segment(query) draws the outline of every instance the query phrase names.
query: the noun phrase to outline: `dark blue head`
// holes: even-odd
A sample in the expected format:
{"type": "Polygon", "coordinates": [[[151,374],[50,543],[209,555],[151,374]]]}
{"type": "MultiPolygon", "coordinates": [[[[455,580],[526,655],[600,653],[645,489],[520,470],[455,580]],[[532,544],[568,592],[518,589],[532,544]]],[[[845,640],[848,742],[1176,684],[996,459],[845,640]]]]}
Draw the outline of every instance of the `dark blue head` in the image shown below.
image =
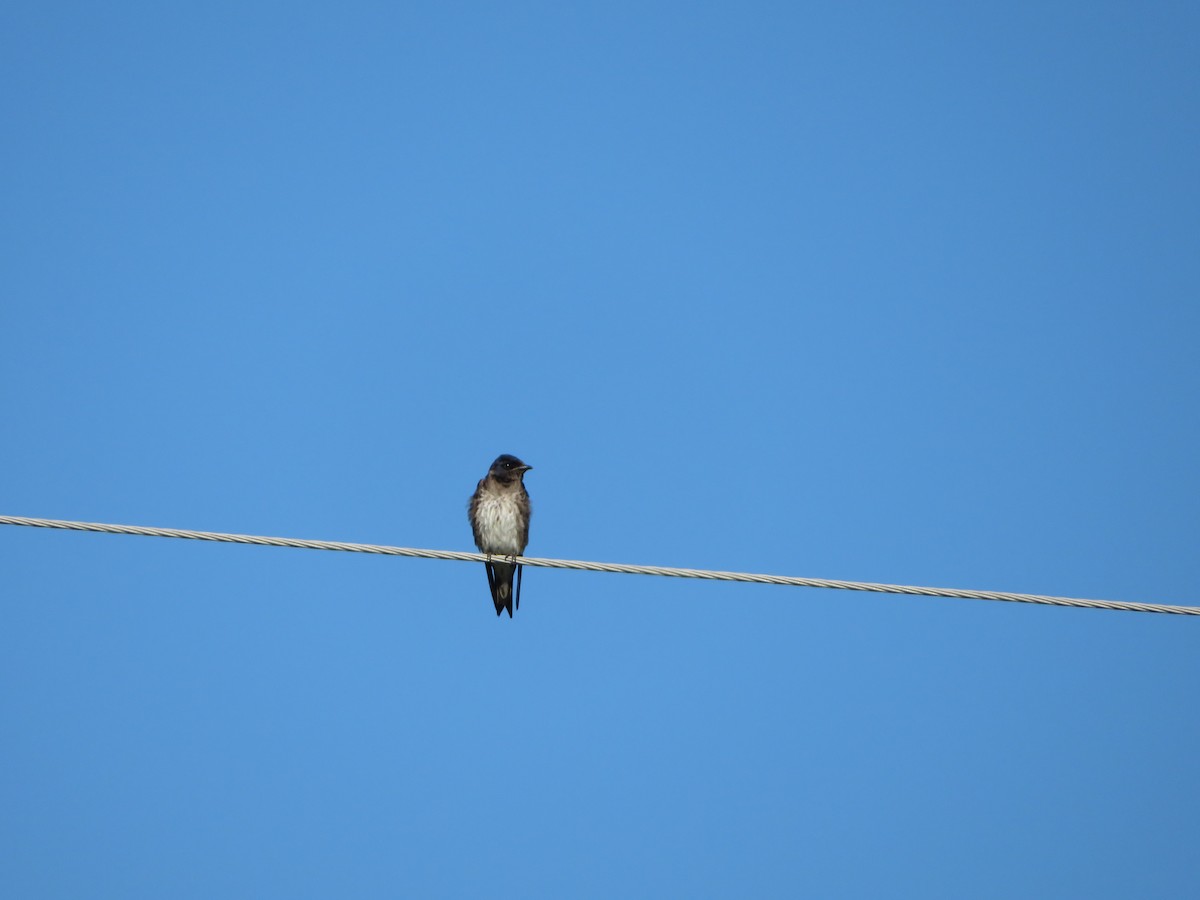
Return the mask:
{"type": "Polygon", "coordinates": [[[524,463],[518,458],[509,454],[503,454],[494,461],[489,470],[489,475],[503,483],[509,483],[515,480],[520,480],[525,472],[533,468],[524,463]]]}

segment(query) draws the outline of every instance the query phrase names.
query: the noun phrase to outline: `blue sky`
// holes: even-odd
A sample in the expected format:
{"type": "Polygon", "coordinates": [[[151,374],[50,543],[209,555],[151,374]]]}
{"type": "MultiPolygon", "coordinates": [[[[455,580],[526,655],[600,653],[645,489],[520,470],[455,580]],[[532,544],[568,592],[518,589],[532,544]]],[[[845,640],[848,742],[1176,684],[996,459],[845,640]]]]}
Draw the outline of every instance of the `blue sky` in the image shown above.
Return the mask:
{"type": "MultiPolygon", "coordinates": [[[[499,452],[531,462],[532,555],[1189,604],[1199,603],[1200,377],[1200,16],[1193,4],[310,4],[9,4],[0,11],[0,407],[6,432],[0,513],[472,550],[465,500],[499,452]]],[[[540,570],[527,571],[518,617],[496,621],[481,565],[2,528],[0,620],[0,893],[14,897],[644,896],[1181,897],[1197,891],[1199,623],[1183,618],[540,570]]]]}

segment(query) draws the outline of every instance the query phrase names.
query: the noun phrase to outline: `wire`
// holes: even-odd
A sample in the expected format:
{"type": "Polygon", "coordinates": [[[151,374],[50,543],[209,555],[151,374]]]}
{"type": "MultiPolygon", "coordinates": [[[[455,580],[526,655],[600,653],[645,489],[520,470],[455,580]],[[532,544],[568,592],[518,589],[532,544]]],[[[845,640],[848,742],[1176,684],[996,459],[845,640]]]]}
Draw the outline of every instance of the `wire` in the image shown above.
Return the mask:
{"type": "MultiPolygon", "coordinates": [[[[1017,602],[1056,606],[1200,616],[1200,607],[1074,598],[1016,593],[913,586],[733,572],[528,557],[511,557],[514,562],[527,566],[618,573],[849,590],[892,594],[1017,602]]],[[[381,545],[286,538],[10,516],[0,516],[0,524],[91,532],[177,538],[228,543],[338,551],[473,562],[486,562],[493,557],[481,553],[409,548],[381,545]]]]}

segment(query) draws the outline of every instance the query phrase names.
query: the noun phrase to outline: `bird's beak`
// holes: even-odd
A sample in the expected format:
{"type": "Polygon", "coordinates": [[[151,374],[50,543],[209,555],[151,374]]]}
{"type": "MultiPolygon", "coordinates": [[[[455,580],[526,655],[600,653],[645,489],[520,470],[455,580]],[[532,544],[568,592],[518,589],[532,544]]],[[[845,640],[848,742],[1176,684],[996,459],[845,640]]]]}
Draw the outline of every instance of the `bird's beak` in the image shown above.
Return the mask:
{"type": "Polygon", "coordinates": [[[525,464],[521,466],[521,472],[523,473],[527,471],[532,470],[533,467],[529,465],[525,464]]]}

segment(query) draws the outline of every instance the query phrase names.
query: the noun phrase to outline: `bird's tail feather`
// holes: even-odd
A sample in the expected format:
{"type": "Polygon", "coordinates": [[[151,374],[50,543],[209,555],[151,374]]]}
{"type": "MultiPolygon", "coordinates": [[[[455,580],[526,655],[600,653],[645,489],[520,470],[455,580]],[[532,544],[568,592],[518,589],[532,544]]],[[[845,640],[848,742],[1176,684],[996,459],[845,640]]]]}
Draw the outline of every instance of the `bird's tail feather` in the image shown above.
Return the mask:
{"type": "Polygon", "coordinates": [[[510,564],[502,563],[490,563],[489,568],[489,583],[497,615],[506,609],[511,619],[513,613],[513,580],[516,567],[510,564]]]}

